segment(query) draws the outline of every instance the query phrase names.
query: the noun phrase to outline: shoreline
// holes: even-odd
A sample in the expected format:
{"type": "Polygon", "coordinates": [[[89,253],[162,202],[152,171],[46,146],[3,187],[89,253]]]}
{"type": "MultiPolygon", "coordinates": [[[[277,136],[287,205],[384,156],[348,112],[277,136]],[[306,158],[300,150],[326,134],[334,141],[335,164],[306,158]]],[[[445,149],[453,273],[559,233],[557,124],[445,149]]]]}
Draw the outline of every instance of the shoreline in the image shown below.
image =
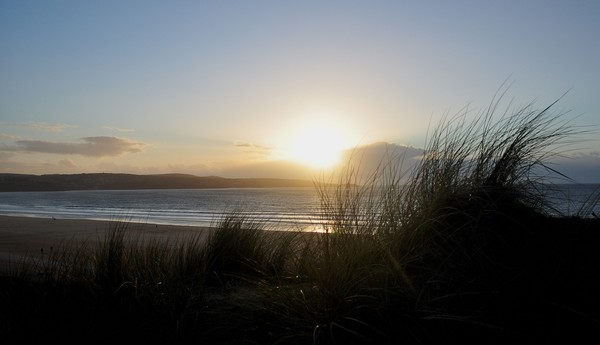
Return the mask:
{"type": "MultiPolygon", "coordinates": [[[[90,245],[97,245],[104,241],[107,232],[116,227],[125,227],[129,234],[144,241],[148,240],[169,241],[173,243],[193,237],[203,241],[214,228],[210,226],[177,225],[154,223],[149,222],[145,223],[133,222],[125,220],[103,220],[38,217],[0,215],[0,272],[8,265],[18,263],[31,258],[40,258],[50,254],[54,250],[65,246],[85,244],[90,245]]],[[[308,237],[320,233],[317,231],[299,231],[305,233],[308,237]]],[[[265,228],[265,231],[271,232],[290,231],[265,228]]]]}
{"type": "Polygon", "coordinates": [[[116,226],[126,226],[135,236],[140,235],[145,239],[154,239],[175,240],[196,235],[206,236],[212,228],[203,226],[168,225],[149,223],[136,223],[116,220],[112,221],[81,219],[71,219],[11,216],[0,215],[0,263],[15,262],[23,258],[34,257],[49,253],[53,248],[57,248],[70,242],[97,244],[104,240],[106,232],[116,226]]]}

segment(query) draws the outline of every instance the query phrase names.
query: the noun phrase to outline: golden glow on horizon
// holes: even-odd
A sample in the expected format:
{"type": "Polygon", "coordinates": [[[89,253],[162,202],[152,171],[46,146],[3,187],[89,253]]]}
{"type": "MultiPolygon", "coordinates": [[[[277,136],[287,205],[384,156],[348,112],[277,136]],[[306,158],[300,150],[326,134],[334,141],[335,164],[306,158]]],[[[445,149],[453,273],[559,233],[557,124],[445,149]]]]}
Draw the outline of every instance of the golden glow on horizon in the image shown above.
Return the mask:
{"type": "Polygon", "coordinates": [[[342,148],[340,139],[335,133],[331,133],[328,129],[317,127],[309,129],[304,133],[301,133],[292,141],[289,153],[290,159],[301,162],[313,168],[320,169],[324,169],[329,168],[336,164],[340,158],[342,148]]]}
{"type": "Polygon", "coordinates": [[[349,136],[345,133],[341,124],[332,121],[328,121],[322,117],[316,116],[309,120],[303,121],[303,123],[295,127],[289,137],[284,138],[283,153],[284,158],[304,164],[316,170],[327,169],[334,167],[340,161],[343,150],[347,149],[350,141],[349,136]]]}

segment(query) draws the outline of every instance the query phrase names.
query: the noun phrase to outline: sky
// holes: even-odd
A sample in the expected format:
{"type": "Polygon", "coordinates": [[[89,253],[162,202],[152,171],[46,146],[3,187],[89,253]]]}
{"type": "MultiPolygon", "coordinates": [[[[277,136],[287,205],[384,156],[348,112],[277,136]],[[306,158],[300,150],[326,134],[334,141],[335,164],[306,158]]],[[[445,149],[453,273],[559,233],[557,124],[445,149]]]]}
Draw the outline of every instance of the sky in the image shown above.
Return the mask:
{"type": "Polygon", "coordinates": [[[578,182],[600,182],[600,96],[600,20],[600,2],[594,0],[536,1],[212,1],[5,1],[0,1],[0,173],[24,173],[33,174],[111,172],[144,174],[179,173],[233,177],[274,177],[305,178],[334,165],[346,151],[378,152],[374,147],[425,148],[428,133],[444,116],[468,109],[485,109],[500,88],[507,89],[506,103],[518,105],[532,103],[541,109],[561,97],[554,110],[567,116],[573,125],[594,130],[556,159],[557,167],[578,182]]]}

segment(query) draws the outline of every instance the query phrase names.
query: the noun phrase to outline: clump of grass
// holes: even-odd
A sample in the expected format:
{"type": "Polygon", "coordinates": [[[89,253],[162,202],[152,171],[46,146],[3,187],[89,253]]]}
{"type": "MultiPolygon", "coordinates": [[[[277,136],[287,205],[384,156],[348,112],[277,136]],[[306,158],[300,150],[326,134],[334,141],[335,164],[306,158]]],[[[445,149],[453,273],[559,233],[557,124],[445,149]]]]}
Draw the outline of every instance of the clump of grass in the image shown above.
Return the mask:
{"type": "Polygon", "coordinates": [[[501,92],[488,108],[469,122],[467,110],[444,120],[435,128],[420,160],[413,170],[405,174],[402,168],[403,156],[388,157],[368,179],[366,184],[361,183],[360,165],[350,165],[337,183],[323,183],[319,189],[327,234],[323,238],[314,266],[316,273],[310,278],[316,287],[325,291],[318,296],[322,300],[319,307],[337,311],[330,314],[331,323],[354,314],[340,301],[364,294],[374,299],[373,308],[383,305],[404,305],[405,310],[429,310],[428,314],[445,315],[448,319],[461,317],[431,307],[436,301],[453,299],[465,292],[486,294],[503,279],[513,279],[523,258],[531,248],[531,226],[545,217],[544,197],[534,186],[544,180],[544,171],[557,173],[547,162],[575,137],[586,132],[564,121],[564,114],[550,112],[556,101],[543,109],[535,109],[532,103],[516,109],[510,104],[503,110],[499,110],[505,93],[501,92]],[[489,271],[499,272],[497,277],[489,277],[489,271]]]}
{"type": "Polygon", "coordinates": [[[402,191],[398,221],[396,242],[402,245],[398,250],[405,251],[407,247],[418,253],[419,261],[461,252],[470,261],[476,261],[475,254],[482,251],[484,243],[475,241],[477,237],[486,242],[494,242],[483,237],[498,235],[497,231],[483,231],[490,227],[508,234],[511,222],[513,229],[521,221],[534,213],[543,213],[547,211],[541,208],[543,198],[534,187],[544,176],[539,174],[542,170],[554,172],[548,163],[549,158],[559,153],[560,148],[583,131],[567,123],[560,114],[555,114],[549,111],[556,102],[540,110],[534,108],[532,104],[513,109],[511,104],[501,114],[497,115],[502,95],[483,112],[479,114],[471,122],[466,122],[466,111],[441,123],[434,131],[421,160],[410,177],[410,182],[402,191]]]}
{"type": "Polygon", "coordinates": [[[264,225],[260,223],[244,217],[241,212],[227,215],[218,223],[215,230],[210,233],[207,240],[203,255],[205,270],[208,274],[207,279],[207,283],[213,285],[225,285],[229,279],[241,275],[247,276],[256,273],[255,268],[265,263],[267,254],[267,247],[263,237],[260,232],[264,225]]]}

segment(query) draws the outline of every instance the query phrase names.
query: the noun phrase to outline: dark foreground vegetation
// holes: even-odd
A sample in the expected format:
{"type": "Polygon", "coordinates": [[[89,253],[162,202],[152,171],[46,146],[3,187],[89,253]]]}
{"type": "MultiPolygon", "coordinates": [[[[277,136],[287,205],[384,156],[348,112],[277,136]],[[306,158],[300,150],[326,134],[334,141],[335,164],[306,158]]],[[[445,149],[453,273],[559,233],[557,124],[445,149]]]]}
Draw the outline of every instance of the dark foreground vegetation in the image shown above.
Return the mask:
{"type": "Polygon", "coordinates": [[[495,344],[598,343],[600,325],[600,220],[584,209],[577,215],[551,216],[542,190],[536,188],[539,174],[553,148],[579,132],[545,109],[538,111],[528,106],[494,120],[497,103],[470,123],[462,116],[444,121],[433,134],[421,163],[409,176],[407,185],[392,157],[363,185],[358,170],[349,168],[335,187],[320,187],[325,234],[265,231],[266,226],[234,213],[223,218],[207,239],[193,238],[178,242],[147,241],[134,235],[125,224],[116,224],[100,247],[89,247],[84,243],[66,243],[62,249],[55,249],[49,260],[18,263],[0,281],[0,335],[4,343],[108,343],[291,344],[444,344],[462,343],[495,344]]]}

